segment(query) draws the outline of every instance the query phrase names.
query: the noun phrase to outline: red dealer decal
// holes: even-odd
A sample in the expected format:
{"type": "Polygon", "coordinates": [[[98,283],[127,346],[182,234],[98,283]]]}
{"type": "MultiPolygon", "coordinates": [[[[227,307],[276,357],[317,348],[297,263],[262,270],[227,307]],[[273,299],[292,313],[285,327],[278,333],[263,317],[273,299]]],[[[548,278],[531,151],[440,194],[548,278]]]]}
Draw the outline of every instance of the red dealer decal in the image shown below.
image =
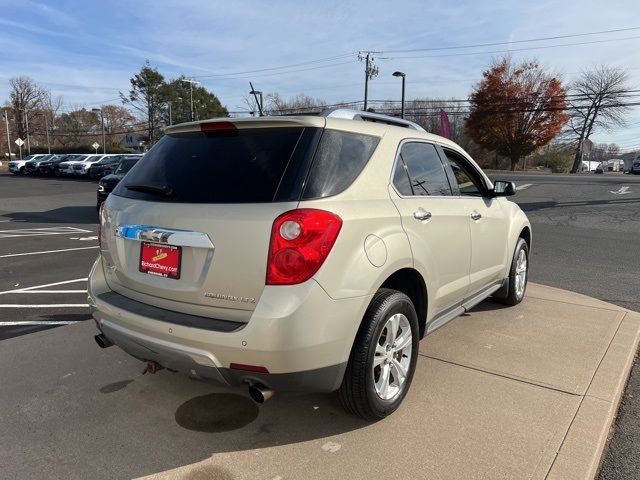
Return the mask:
{"type": "Polygon", "coordinates": [[[177,246],[163,245],[153,244],[155,243],[142,242],[141,249],[139,271],[148,274],[174,279],[180,279],[181,259],[181,247],[177,246]]]}

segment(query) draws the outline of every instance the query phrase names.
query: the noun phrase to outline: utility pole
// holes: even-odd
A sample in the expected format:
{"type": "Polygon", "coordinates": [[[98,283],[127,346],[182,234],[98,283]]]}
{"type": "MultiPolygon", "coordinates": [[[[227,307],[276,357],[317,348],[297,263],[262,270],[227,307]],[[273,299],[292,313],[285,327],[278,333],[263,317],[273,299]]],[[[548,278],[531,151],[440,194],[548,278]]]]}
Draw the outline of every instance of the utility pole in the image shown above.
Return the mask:
{"type": "Polygon", "coordinates": [[[182,81],[190,84],[190,121],[194,121],[194,112],[193,93],[193,84],[199,83],[194,80],[189,79],[185,78],[182,78],[182,81]]]}
{"type": "Polygon", "coordinates": [[[11,146],[10,134],[9,127],[8,117],[6,109],[4,111],[4,117],[6,126],[7,144],[8,149],[9,153],[9,159],[10,161],[12,157],[11,146]]]}
{"type": "Polygon", "coordinates": [[[24,110],[25,122],[26,126],[26,130],[27,150],[27,154],[30,155],[30,140],[29,127],[27,110],[25,108],[24,110]]]}
{"type": "Polygon", "coordinates": [[[44,118],[45,122],[46,140],[47,138],[48,153],[51,154],[51,146],[50,141],[49,130],[48,121],[46,113],[45,112],[44,118]]]}
{"type": "Polygon", "coordinates": [[[363,110],[367,112],[368,102],[368,81],[372,79],[378,75],[379,71],[378,67],[373,64],[374,57],[373,56],[374,53],[379,53],[381,52],[367,51],[361,51],[358,55],[358,60],[365,61],[365,78],[364,99],[364,103],[363,110]]]}

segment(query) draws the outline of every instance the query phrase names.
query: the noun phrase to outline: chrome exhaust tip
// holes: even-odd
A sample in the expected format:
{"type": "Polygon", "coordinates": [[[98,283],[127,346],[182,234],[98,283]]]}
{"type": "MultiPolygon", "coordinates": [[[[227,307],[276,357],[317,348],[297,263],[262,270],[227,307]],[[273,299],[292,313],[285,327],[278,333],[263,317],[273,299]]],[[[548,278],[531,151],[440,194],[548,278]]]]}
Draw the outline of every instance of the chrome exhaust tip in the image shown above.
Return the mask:
{"type": "Polygon", "coordinates": [[[104,349],[114,345],[105,335],[101,333],[102,334],[95,335],[94,338],[99,347],[104,349]]]}
{"type": "Polygon", "coordinates": [[[261,404],[273,397],[275,393],[275,391],[261,384],[254,384],[249,386],[249,395],[256,403],[261,404]]]}

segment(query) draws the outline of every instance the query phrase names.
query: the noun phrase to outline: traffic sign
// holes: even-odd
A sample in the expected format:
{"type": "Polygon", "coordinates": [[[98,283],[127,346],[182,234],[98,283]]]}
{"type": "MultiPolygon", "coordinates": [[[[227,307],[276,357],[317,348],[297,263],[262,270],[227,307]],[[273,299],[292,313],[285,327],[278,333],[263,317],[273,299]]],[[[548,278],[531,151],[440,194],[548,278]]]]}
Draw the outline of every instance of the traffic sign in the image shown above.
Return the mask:
{"type": "Polygon", "coordinates": [[[97,153],[97,149],[98,149],[100,145],[96,142],[95,141],[92,145],[92,149],[93,147],[96,151],[97,153]]]}
{"type": "Polygon", "coordinates": [[[20,138],[19,138],[15,140],[15,144],[19,146],[19,147],[23,146],[25,142],[20,138]]]}

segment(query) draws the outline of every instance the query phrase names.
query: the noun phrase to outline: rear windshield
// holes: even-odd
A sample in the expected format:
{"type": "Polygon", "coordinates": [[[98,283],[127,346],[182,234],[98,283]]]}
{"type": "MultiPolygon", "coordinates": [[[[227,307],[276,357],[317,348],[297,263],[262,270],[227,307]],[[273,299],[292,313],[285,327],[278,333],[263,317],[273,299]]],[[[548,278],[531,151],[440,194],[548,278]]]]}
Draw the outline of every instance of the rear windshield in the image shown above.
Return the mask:
{"type": "Polygon", "coordinates": [[[114,173],[117,174],[124,174],[128,172],[140,159],[140,157],[123,157],[120,161],[114,173]]]}
{"type": "Polygon", "coordinates": [[[143,157],[118,185],[113,193],[128,198],[155,201],[171,201],[189,203],[263,203],[323,198],[339,194],[351,185],[366,165],[379,141],[379,137],[317,128],[279,127],[220,131],[209,133],[187,133],[166,135],[143,157]]]}
{"type": "Polygon", "coordinates": [[[115,195],[144,200],[195,203],[261,203],[273,201],[285,170],[303,130],[302,128],[236,129],[225,133],[193,133],[165,135],[136,165],[114,191],[115,195]]]}

